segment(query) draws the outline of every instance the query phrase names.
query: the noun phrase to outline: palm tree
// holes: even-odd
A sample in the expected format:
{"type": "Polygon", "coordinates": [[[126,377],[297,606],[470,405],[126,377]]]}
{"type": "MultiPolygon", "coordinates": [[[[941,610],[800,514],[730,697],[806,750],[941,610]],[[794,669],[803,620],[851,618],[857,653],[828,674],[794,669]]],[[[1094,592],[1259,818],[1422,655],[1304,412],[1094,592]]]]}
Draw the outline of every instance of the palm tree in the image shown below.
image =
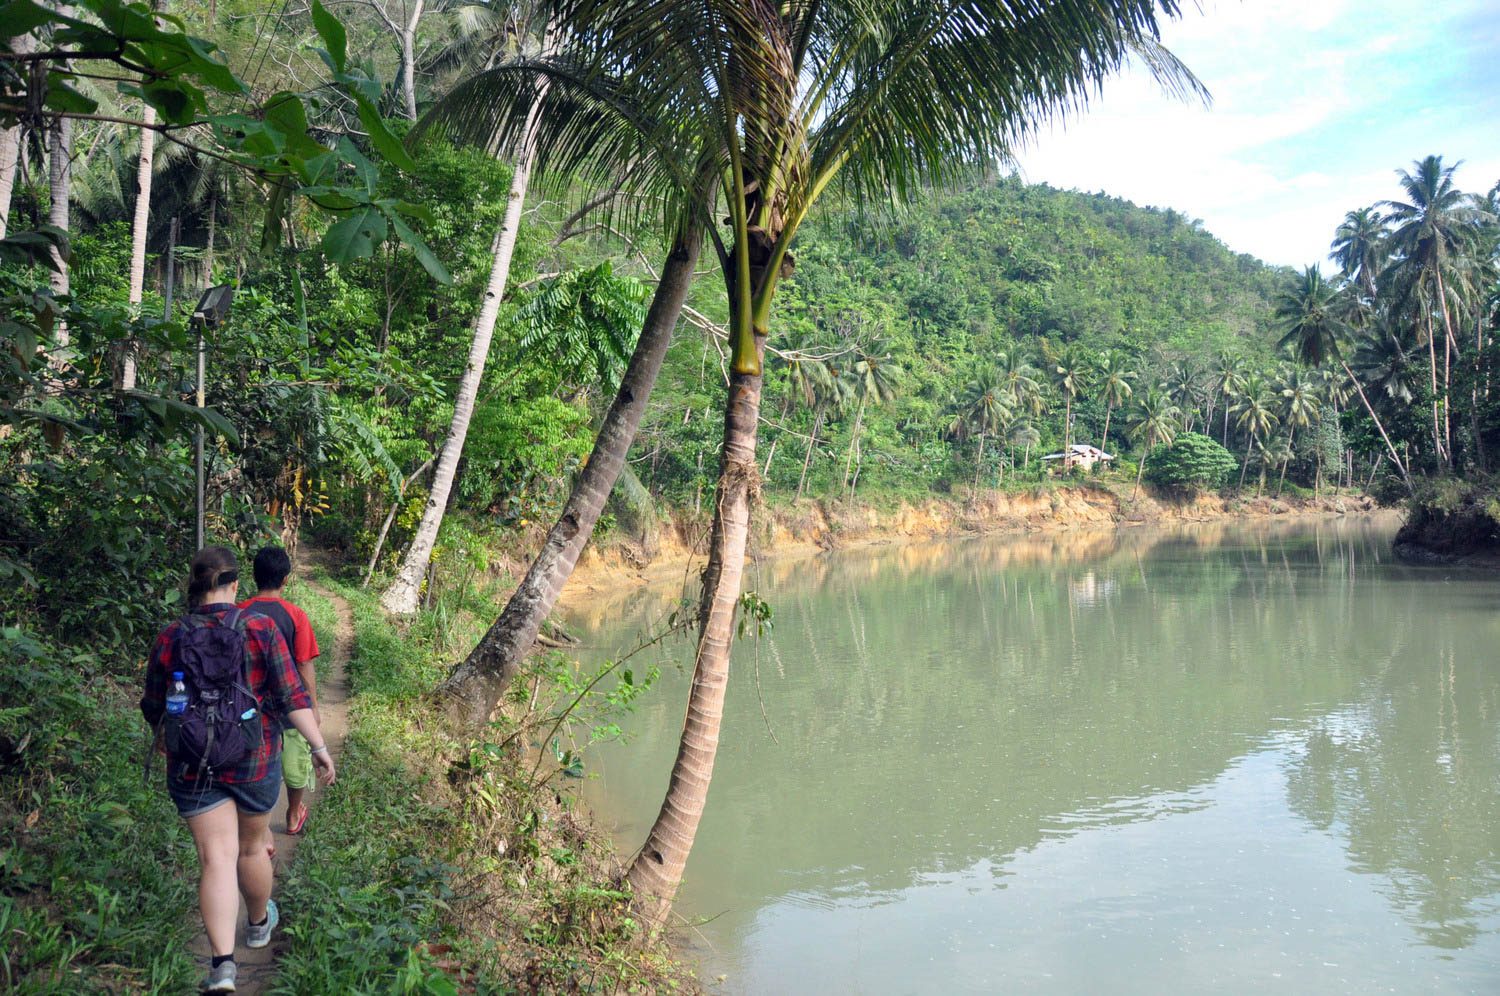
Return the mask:
{"type": "Polygon", "coordinates": [[[1236,425],[1247,433],[1248,438],[1245,461],[1242,466],[1238,487],[1242,490],[1245,473],[1253,450],[1259,448],[1264,455],[1265,442],[1279,421],[1269,399],[1269,390],[1263,376],[1258,373],[1253,373],[1245,378],[1239,402],[1236,406],[1237,415],[1236,425]]]}
{"type": "MultiPolygon", "coordinates": [[[[1161,385],[1168,393],[1182,413],[1183,431],[1191,431],[1201,405],[1207,405],[1205,416],[1207,424],[1212,422],[1213,396],[1204,389],[1199,370],[1191,360],[1184,359],[1172,363],[1168,369],[1161,385]]],[[[1208,431],[1212,432],[1210,423],[1208,431]]]]}
{"type": "Polygon", "coordinates": [[[1019,349],[1012,348],[995,355],[995,371],[1008,398],[1010,406],[1018,411],[1024,411],[1033,416],[1040,415],[1044,407],[1044,394],[1037,369],[1029,363],[1019,349]]]}
{"type": "Polygon", "coordinates": [[[824,376],[812,383],[811,402],[814,414],[812,429],[809,438],[794,500],[800,500],[804,491],[806,477],[818,440],[818,434],[830,410],[840,409],[850,401],[851,381],[839,370],[824,364],[824,376]]]}
{"type": "MultiPolygon", "coordinates": [[[[588,125],[625,103],[642,110],[630,120],[632,138],[607,144],[609,154],[635,155],[641,136],[713,136],[714,160],[688,157],[689,168],[703,164],[718,183],[729,210],[728,231],[715,239],[729,303],[731,356],[719,479],[699,609],[699,637],[686,721],[662,811],[626,876],[641,918],[653,928],[662,922],[681,877],[704,808],[716,753],[757,468],[755,458],[765,349],[777,287],[794,267],[790,244],[820,197],[836,182],[855,199],[905,197],[926,181],[956,174],[960,163],[993,161],[1025,126],[1055,109],[1084,101],[1130,52],[1142,52],[1167,79],[1185,80],[1179,66],[1156,45],[1156,4],[1145,0],[1074,0],[1024,8],[999,0],[976,0],[961,5],[808,3],[784,4],[665,0],[579,0],[569,4],[564,57],[533,64],[533,71],[592,99],[591,114],[571,117],[554,131],[548,155],[580,163],[596,156],[609,135],[588,125]]],[[[1176,13],[1175,0],[1162,0],[1163,11],[1176,13]]]]}
{"type": "Polygon", "coordinates": [[[1373,302],[1376,296],[1376,279],[1387,261],[1386,220],[1374,206],[1347,212],[1343,221],[1337,228],[1329,256],[1338,264],[1345,278],[1356,283],[1364,299],[1373,302]]]}
{"type": "Polygon", "coordinates": [[[997,372],[988,368],[982,370],[968,389],[959,412],[949,432],[961,442],[971,434],[978,434],[979,444],[974,483],[976,493],[980,485],[986,441],[1001,431],[1003,425],[1008,425],[1014,416],[1011,398],[997,372]]]}
{"type": "Polygon", "coordinates": [[[1276,496],[1280,497],[1283,491],[1286,474],[1289,463],[1295,458],[1295,454],[1292,441],[1289,436],[1285,436],[1278,433],[1272,436],[1263,452],[1263,460],[1262,479],[1264,475],[1264,466],[1267,462],[1271,465],[1280,467],[1280,474],[1277,486],[1276,496]]]}
{"type": "Polygon", "coordinates": [[[1293,368],[1281,371],[1279,393],[1282,398],[1282,421],[1289,429],[1288,444],[1295,447],[1295,436],[1297,429],[1310,427],[1320,416],[1321,406],[1318,396],[1318,385],[1300,369],[1293,368]]]}
{"type": "Polygon", "coordinates": [[[1106,450],[1112,411],[1117,407],[1122,407],[1133,395],[1132,381],[1138,377],[1138,373],[1130,367],[1130,358],[1120,350],[1109,350],[1101,358],[1097,369],[1099,390],[1106,404],[1106,416],[1100,448],[1106,450]]]}
{"type": "Polygon", "coordinates": [[[1337,360],[1357,392],[1386,445],[1388,453],[1410,491],[1412,487],[1408,472],[1360,382],[1341,355],[1339,339],[1351,330],[1338,316],[1337,293],[1323,278],[1316,265],[1311,265],[1276,298],[1275,313],[1284,330],[1279,346],[1292,351],[1299,361],[1308,366],[1320,366],[1331,358],[1337,360]]]}
{"type": "Polygon", "coordinates": [[[1220,354],[1216,366],[1212,372],[1211,393],[1221,399],[1223,406],[1223,429],[1222,444],[1228,448],[1228,433],[1232,400],[1238,396],[1243,385],[1244,373],[1243,360],[1226,351],[1220,354]]]}
{"type": "Polygon", "coordinates": [[[849,369],[850,394],[857,400],[856,418],[846,463],[844,483],[850,497],[854,494],[862,462],[861,443],[864,413],[867,404],[882,404],[896,397],[896,386],[901,374],[900,369],[889,362],[889,358],[863,354],[849,369]]]}
{"type": "MultiPolygon", "coordinates": [[[[809,409],[814,407],[817,386],[829,376],[827,364],[807,351],[810,342],[802,342],[782,351],[774,359],[786,369],[787,391],[783,401],[779,422],[784,422],[794,401],[800,400],[803,406],[809,409]]],[[[761,472],[763,478],[769,475],[771,464],[781,438],[780,434],[773,440],[761,472]]]]}
{"type": "Polygon", "coordinates": [[[1458,165],[1444,166],[1441,156],[1429,156],[1413,163],[1414,171],[1397,171],[1407,201],[1384,201],[1392,227],[1391,246],[1396,258],[1389,269],[1404,286],[1403,298],[1409,298],[1416,309],[1428,344],[1432,405],[1434,445],[1440,465],[1451,465],[1451,420],[1449,416],[1449,387],[1452,351],[1457,347],[1445,274],[1451,274],[1463,256],[1471,250],[1477,231],[1478,214],[1472,197],[1457,190],[1452,177],[1458,165]],[[1440,313],[1445,333],[1443,388],[1439,393],[1432,309],[1440,313]]]}
{"type": "Polygon", "coordinates": [[[1068,345],[1056,350],[1044,339],[1043,348],[1048,364],[1052,382],[1065,401],[1064,444],[1064,453],[1070,453],[1072,441],[1072,403],[1083,388],[1090,364],[1087,355],[1077,345],[1068,345]]]}
{"type": "Polygon", "coordinates": [[[1132,497],[1133,500],[1138,492],[1147,458],[1152,448],[1159,444],[1170,444],[1175,437],[1181,412],[1166,392],[1156,388],[1148,388],[1131,419],[1130,436],[1143,447],[1132,497]]]}
{"type": "Polygon", "coordinates": [[[1029,467],[1029,455],[1033,447],[1039,446],[1041,441],[1040,433],[1033,423],[1027,419],[1023,418],[1015,422],[1010,432],[1009,440],[1012,446],[1023,446],[1023,458],[1020,466],[1023,471],[1029,467]]]}

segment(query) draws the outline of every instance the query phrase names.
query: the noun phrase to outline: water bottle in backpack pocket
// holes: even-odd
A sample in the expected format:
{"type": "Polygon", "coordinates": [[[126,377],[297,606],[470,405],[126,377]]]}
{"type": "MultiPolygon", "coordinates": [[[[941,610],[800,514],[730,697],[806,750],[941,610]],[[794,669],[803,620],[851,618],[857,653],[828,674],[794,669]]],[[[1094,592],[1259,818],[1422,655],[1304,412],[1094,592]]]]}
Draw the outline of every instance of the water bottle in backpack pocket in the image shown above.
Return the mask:
{"type": "Polygon", "coordinates": [[[241,611],[231,607],[217,624],[208,616],[185,616],[175,639],[171,658],[176,666],[163,720],[165,745],[170,759],[188,771],[210,773],[232,767],[261,747],[262,727],[258,701],[248,687],[245,637],[239,626],[241,611]]]}

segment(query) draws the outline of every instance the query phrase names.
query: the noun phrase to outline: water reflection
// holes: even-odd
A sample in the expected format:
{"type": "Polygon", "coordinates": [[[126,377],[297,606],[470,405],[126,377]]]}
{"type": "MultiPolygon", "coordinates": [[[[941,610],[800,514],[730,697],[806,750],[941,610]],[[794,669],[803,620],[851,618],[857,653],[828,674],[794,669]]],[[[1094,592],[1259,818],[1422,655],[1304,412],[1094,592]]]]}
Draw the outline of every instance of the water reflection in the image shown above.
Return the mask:
{"type": "MultiPolygon", "coordinates": [[[[1087,532],[881,549],[761,565],[750,581],[777,609],[774,631],[737,649],[722,752],[680,908],[719,918],[702,929],[710,973],[727,971],[732,991],[847,991],[852,978],[867,992],[1006,987],[1179,989],[1184,978],[1231,989],[1274,966],[1310,985],[1500,986],[1497,704],[1495,582],[1486,576],[1392,564],[1387,523],[1326,521],[1087,532]]],[[[660,799],[680,723],[689,645],[666,648],[663,684],[633,720],[639,741],[594,762],[602,777],[586,787],[594,806],[619,822],[624,845],[637,844],[660,799]]],[[[572,619],[596,647],[623,645],[682,592],[645,590],[572,619]]]]}

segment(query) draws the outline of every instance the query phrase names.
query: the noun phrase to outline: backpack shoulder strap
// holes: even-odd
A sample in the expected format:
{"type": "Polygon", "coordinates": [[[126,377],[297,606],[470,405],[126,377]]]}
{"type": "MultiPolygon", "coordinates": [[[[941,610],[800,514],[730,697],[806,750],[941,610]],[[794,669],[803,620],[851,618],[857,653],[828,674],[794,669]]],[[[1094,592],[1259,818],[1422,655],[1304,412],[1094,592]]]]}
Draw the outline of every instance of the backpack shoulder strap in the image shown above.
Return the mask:
{"type": "Polygon", "coordinates": [[[292,655],[295,662],[297,628],[295,620],[292,616],[280,602],[269,600],[256,600],[253,604],[253,610],[270,618],[277,626],[287,645],[288,652],[292,655]]]}

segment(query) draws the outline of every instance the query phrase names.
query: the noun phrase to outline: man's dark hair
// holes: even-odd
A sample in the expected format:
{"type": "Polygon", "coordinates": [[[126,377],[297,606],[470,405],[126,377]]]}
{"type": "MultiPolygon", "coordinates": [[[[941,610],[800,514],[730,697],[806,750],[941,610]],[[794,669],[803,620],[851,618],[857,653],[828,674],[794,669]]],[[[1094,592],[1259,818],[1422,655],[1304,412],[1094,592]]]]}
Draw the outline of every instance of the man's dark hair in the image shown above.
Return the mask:
{"type": "Polygon", "coordinates": [[[291,570],[291,563],[288,555],[282,547],[268,546],[259,550],[254,559],[253,570],[255,582],[258,590],[272,590],[282,588],[291,570]]]}

